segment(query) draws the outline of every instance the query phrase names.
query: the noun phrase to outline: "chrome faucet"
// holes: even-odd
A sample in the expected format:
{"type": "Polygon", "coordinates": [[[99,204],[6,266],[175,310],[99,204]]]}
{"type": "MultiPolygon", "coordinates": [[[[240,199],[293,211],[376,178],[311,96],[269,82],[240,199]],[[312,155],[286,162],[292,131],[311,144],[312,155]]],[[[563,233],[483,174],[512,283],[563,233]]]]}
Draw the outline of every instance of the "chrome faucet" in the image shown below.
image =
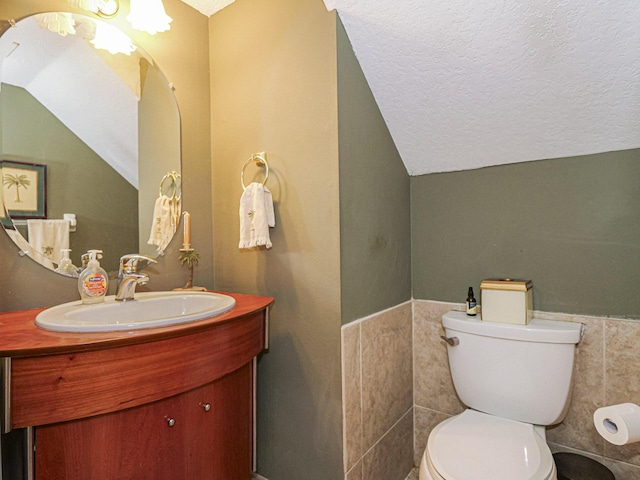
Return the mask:
{"type": "Polygon", "coordinates": [[[155,259],[144,255],[136,254],[127,254],[120,258],[119,270],[115,300],[118,301],[128,301],[134,299],[135,288],[138,284],[143,285],[149,281],[149,277],[139,272],[150,263],[158,263],[155,259]]]}

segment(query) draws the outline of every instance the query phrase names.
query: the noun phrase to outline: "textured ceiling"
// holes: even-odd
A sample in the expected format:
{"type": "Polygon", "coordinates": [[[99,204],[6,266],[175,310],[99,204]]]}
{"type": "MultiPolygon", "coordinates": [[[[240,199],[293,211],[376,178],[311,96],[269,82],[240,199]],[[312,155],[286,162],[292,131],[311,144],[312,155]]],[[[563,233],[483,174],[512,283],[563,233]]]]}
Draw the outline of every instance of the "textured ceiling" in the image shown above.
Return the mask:
{"type": "MultiPolygon", "coordinates": [[[[640,147],[640,3],[626,0],[525,0],[507,1],[485,0],[324,0],[327,9],[337,9],[372,91],[410,175],[478,168],[485,166],[620,150],[640,147]]],[[[214,0],[182,0],[189,4],[214,4],[214,0]]]]}
{"type": "Polygon", "coordinates": [[[183,2],[191,6],[206,16],[210,16],[233,2],[235,0],[183,0],[183,2]]]}

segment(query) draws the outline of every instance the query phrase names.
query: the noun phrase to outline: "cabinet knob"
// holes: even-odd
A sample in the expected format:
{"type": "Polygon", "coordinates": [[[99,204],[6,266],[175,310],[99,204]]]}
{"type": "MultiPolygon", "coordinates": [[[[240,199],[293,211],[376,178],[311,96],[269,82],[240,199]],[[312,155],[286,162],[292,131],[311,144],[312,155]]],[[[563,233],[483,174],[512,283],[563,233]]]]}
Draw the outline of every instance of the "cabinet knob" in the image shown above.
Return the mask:
{"type": "Polygon", "coordinates": [[[201,405],[203,408],[205,412],[209,412],[211,409],[211,404],[209,403],[201,403],[201,405]]]}
{"type": "Polygon", "coordinates": [[[167,420],[167,424],[169,427],[173,427],[174,426],[176,422],[174,418],[168,418],[167,420]]]}

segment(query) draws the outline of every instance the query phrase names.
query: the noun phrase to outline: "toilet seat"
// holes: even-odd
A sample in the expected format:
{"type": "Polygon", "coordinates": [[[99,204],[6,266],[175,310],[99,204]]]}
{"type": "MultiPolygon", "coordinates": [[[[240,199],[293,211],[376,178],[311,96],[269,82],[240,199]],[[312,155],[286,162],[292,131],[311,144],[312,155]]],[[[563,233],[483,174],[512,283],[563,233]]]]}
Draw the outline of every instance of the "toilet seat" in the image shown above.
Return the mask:
{"type": "Polygon", "coordinates": [[[444,421],[434,428],[429,437],[423,460],[423,470],[427,470],[433,479],[460,480],[490,479],[495,480],[548,480],[556,478],[555,466],[551,452],[545,441],[536,433],[533,425],[493,416],[469,409],[461,414],[444,421]]]}

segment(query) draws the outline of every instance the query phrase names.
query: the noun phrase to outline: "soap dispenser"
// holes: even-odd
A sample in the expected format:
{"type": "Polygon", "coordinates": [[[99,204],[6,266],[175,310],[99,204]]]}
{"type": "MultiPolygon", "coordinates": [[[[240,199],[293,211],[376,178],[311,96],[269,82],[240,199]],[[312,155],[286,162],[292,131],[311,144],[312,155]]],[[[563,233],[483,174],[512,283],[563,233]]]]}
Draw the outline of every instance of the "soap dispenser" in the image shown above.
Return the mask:
{"type": "Polygon", "coordinates": [[[69,258],[69,254],[71,251],[71,249],[61,249],[62,257],[58,266],[55,270],[58,273],[68,276],[72,277],[76,277],[78,274],[77,266],[73,265],[71,259],[69,258]]]}
{"type": "Polygon", "coordinates": [[[78,279],[78,288],[81,298],[83,304],[91,304],[104,302],[108,287],[108,277],[106,271],[100,267],[99,260],[102,256],[102,250],[88,250],[89,261],[85,270],[83,270],[78,279]]]}

